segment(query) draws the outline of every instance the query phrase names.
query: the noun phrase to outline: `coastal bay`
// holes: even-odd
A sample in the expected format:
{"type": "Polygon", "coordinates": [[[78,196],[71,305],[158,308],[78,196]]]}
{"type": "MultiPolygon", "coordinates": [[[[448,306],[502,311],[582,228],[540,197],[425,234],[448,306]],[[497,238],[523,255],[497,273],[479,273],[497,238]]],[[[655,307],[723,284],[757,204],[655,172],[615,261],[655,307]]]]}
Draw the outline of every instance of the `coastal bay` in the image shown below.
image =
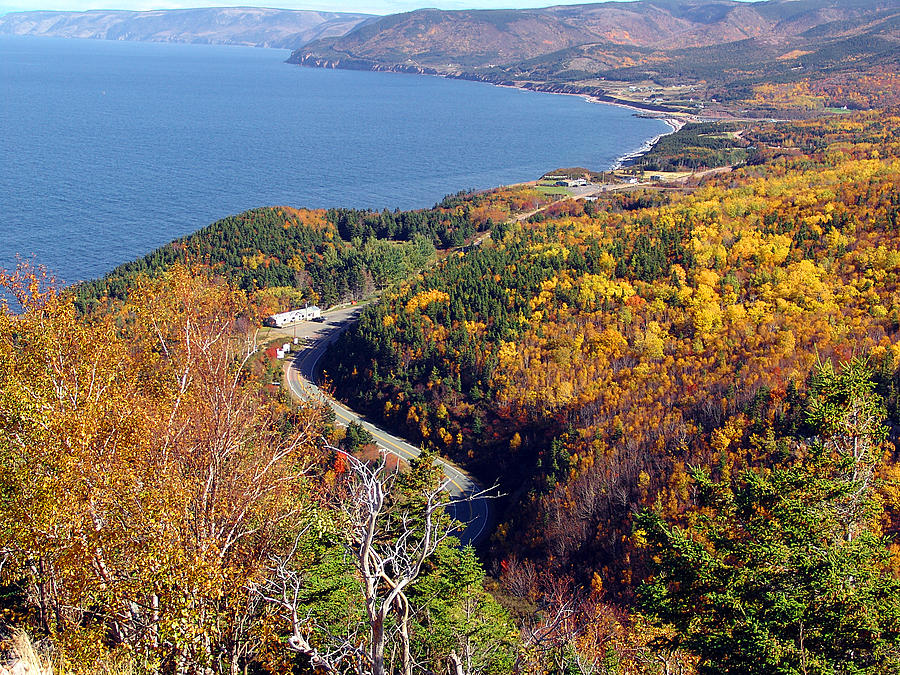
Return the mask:
{"type": "Polygon", "coordinates": [[[558,166],[583,166],[602,171],[668,128],[662,121],[637,118],[631,109],[586,103],[577,97],[511,90],[474,82],[401,74],[307,69],[285,64],[286,50],[15,37],[0,39],[0,122],[6,131],[0,143],[0,198],[0,264],[9,268],[18,254],[48,265],[65,283],[91,278],[226,215],[262,205],[407,209],[430,206],[448,193],[531,180],[558,166]]]}

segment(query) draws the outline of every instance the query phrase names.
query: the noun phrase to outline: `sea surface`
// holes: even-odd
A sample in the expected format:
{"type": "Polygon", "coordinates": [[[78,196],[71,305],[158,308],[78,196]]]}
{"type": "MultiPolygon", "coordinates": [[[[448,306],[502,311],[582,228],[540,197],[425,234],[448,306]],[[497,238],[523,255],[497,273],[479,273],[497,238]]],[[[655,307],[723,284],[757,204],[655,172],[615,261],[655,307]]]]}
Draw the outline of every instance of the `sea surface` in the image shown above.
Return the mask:
{"type": "Polygon", "coordinates": [[[224,216],[258,206],[407,208],[429,207],[451,192],[531,180],[557,167],[582,166],[602,171],[667,128],[663,121],[638,118],[626,108],[589,103],[577,97],[527,92],[472,82],[402,74],[308,69],[284,64],[288,51],[231,47],[0,36],[0,268],[13,266],[17,255],[33,257],[67,283],[101,276],[110,269],[224,216]]]}

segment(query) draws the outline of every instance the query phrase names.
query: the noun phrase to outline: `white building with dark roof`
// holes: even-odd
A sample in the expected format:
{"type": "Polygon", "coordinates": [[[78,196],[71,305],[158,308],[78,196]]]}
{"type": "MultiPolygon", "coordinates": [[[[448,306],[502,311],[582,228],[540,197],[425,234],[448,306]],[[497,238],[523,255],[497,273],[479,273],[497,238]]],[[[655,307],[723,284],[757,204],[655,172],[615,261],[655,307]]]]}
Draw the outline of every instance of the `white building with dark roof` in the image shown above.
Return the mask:
{"type": "Polygon", "coordinates": [[[265,325],[275,327],[282,327],[303,321],[313,320],[321,317],[321,309],[317,306],[309,306],[304,308],[292,310],[285,312],[272,315],[266,318],[263,322],[265,325]]]}

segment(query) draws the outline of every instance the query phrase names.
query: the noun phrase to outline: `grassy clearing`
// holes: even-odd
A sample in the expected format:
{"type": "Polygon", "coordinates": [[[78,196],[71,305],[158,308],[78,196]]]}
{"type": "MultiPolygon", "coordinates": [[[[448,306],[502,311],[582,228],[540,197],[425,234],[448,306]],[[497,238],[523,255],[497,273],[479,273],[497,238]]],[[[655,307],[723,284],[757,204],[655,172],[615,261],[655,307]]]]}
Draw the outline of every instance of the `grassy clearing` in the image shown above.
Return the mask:
{"type": "Polygon", "coordinates": [[[572,194],[570,190],[562,186],[544,185],[536,185],[536,190],[541,193],[547,195],[552,195],[571,196],[572,194]]]}

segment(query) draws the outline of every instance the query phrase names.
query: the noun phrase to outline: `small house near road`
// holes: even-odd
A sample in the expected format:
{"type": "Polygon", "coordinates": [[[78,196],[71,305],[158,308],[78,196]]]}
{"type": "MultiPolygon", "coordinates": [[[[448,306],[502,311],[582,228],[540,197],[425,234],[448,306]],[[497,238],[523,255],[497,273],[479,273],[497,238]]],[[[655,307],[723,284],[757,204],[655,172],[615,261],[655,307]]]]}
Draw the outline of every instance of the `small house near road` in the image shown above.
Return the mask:
{"type": "Polygon", "coordinates": [[[313,320],[321,317],[321,309],[317,306],[311,306],[293,310],[272,315],[263,320],[264,325],[274,327],[282,327],[303,321],[313,320]]]}

